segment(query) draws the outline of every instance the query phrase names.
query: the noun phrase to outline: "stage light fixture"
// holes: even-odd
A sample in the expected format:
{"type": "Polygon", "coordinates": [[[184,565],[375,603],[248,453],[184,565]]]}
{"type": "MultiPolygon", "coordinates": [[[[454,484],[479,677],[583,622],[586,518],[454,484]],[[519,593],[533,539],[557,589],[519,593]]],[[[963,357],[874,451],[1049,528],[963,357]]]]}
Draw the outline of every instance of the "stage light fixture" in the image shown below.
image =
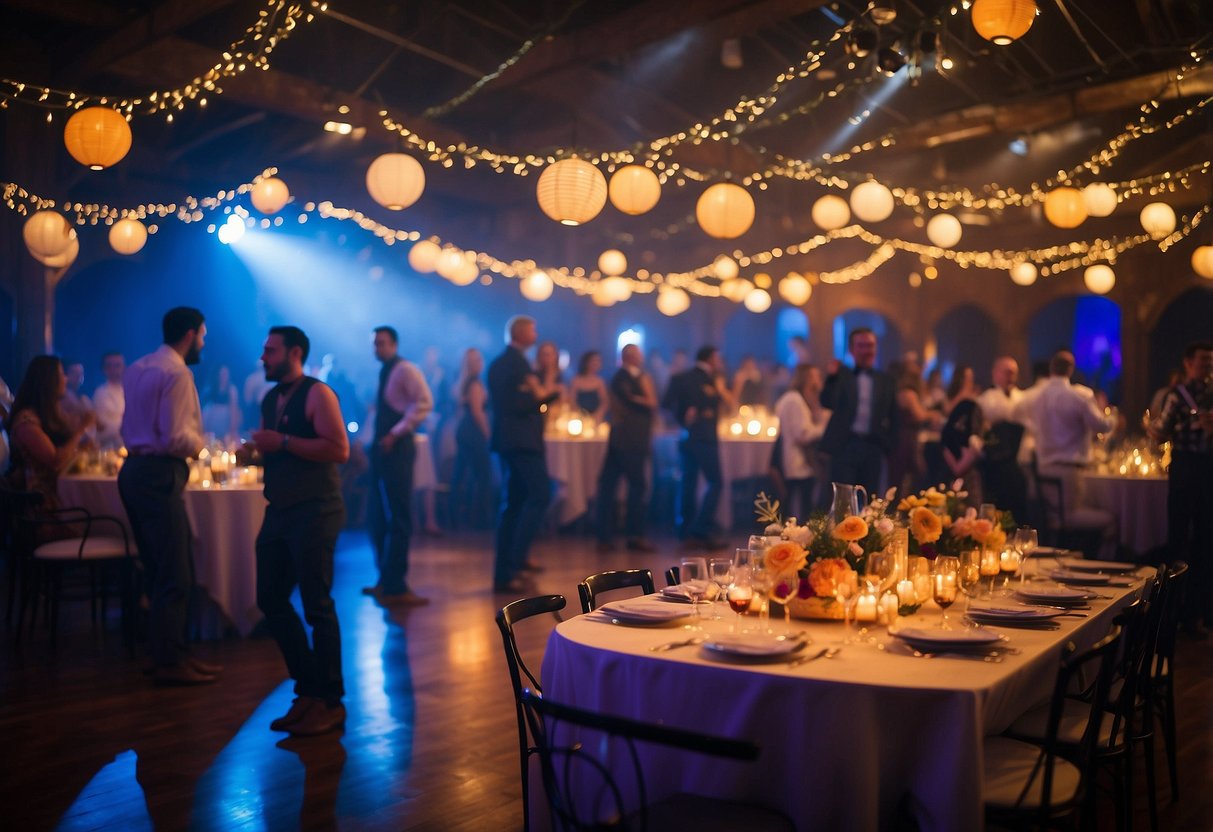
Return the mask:
{"type": "Polygon", "coordinates": [[[891,78],[906,65],[906,57],[892,47],[883,47],[877,54],[877,66],[878,70],[891,78]]]}

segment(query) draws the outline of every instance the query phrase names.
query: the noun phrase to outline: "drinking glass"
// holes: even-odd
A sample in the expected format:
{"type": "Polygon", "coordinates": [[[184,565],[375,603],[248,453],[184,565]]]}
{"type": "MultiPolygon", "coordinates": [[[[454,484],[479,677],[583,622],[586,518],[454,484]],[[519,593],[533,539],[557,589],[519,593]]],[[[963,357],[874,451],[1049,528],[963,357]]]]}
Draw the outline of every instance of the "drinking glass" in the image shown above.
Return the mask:
{"type": "Polygon", "coordinates": [[[751,563],[751,585],[756,596],[760,598],[759,621],[759,629],[768,633],[772,632],[769,621],[769,611],[770,595],[773,583],[772,576],[765,570],[762,558],[757,556],[751,563]]]}
{"type": "Polygon", "coordinates": [[[1030,526],[1021,526],[1016,530],[1012,542],[1021,555],[1021,566],[1020,577],[1022,586],[1026,570],[1021,567],[1025,566],[1022,561],[1032,557],[1032,555],[1038,547],[1038,532],[1030,526]]]}
{"type": "Polygon", "coordinates": [[[755,555],[757,550],[750,548],[740,548],[735,550],[735,554],[733,558],[733,569],[735,573],[743,571],[748,571],[751,567],[755,555]]]}
{"type": "Polygon", "coordinates": [[[1003,577],[1002,594],[1007,595],[1011,594],[1011,579],[1017,572],[1021,572],[1022,558],[1020,550],[1015,545],[1009,545],[1000,554],[1000,567],[1003,577]]]}
{"type": "Polygon", "coordinates": [[[897,566],[897,558],[893,553],[881,552],[873,552],[867,556],[865,568],[865,580],[873,593],[879,597],[887,590],[895,586],[899,576],[897,566]]]}
{"type": "Polygon", "coordinates": [[[750,535],[746,547],[752,551],[761,552],[767,548],[767,540],[765,535],[750,535]]]}
{"type": "Polygon", "coordinates": [[[997,577],[1001,571],[1001,558],[999,552],[989,549],[983,547],[980,551],[980,575],[984,578],[989,578],[989,588],[986,597],[992,597],[994,593],[994,584],[997,577]]]}
{"type": "Polygon", "coordinates": [[[858,596],[858,588],[855,581],[849,579],[854,577],[854,573],[848,573],[835,581],[834,590],[834,597],[842,606],[844,614],[844,631],[843,644],[850,644],[853,640],[851,630],[850,614],[854,601],[858,596]]]}
{"type": "Polygon", "coordinates": [[[736,614],[736,625],[730,625],[730,632],[745,631],[742,626],[742,614],[748,611],[754,595],[751,572],[749,568],[733,570],[733,578],[726,591],[726,598],[730,607],[736,614]]]}
{"type": "Polygon", "coordinates": [[[947,610],[955,601],[957,597],[960,562],[957,557],[937,557],[931,575],[931,580],[934,599],[944,612],[941,622],[941,629],[949,629],[947,610]]]}
{"type": "Polygon", "coordinates": [[[699,605],[706,595],[709,584],[709,578],[706,560],[704,557],[685,557],[680,560],[680,584],[687,593],[693,605],[696,618],[696,625],[698,625],[700,616],[699,605]]]}
{"type": "MultiPolygon", "coordinates": [[[[709,559],[708,568],[710,579],[718,588],[717,597],[721,599],[725,599],[725,591],[732,582],[734,574],[733,563],[731,559],[719,557],[709,559]]],[[[712,620],[719,620],[721,616],[714,608],[712,620]]]]}
{"type": "Polygon", "coordinates": [[[799,584],[799,575],[794,572],[777,574],[769,581],[768,592],[768,599],[781,605],[784,614],[785,634],[790,634],[792,630],[790,614],[790,600],[796,597],[799,584]]]}
{"type": "Polygon", "coordinates": [[[966,598],[965,612],[968,612],[971,606],[972,597],[978,593],[981,579],[980,565],[981,561],[981,553],[979,549],[971,549],[962,551],[959,557],[958,586],[966,598]]]}

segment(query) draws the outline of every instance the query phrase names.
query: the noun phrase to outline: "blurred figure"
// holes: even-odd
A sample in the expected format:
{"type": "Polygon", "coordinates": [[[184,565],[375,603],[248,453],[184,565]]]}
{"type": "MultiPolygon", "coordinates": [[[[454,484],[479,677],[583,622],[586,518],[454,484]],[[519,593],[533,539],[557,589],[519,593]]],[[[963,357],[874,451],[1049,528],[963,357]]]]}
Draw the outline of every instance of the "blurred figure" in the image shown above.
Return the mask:
{"type": "Polygon", "coordinates": [[[767,393],[763,384],[763,376],[754,357],[750,354],[742,357],[738,370],[734,374],[731,389],[732,397],[738,406],[767,406],[767,393]]]}
{"type": "Polygon", "coordinates": [[[235,386],[231,380],[230,368],[226,365],[220,365],[216,370],[212,381],[205,390],[203,397],[202,416],[204,433],[213,435],[221,441],[235,441],[239,435],[242,414],[239,405],[239,397],[235,386]]]}
{"type": "Polygon", "coordinates": [[[487,528],[491,518],[493,486],[489,446],[490,426],[486,408],[487,392],[481,377],[484,367],[484,358],[478,349],[469,348],[465,353],[455,388],[460,407],[456,432],[457,453],[451,484],[452,518],[465,518],[470,528],[487,528]]]}
{"type": "Polygon", "coordinates": [[[876,333],[868,328],[858,328],[849,333],[848,346],[855,370],[840,365],[827,378],[822,395],[822,404],[834,411],[821,442],[821,449],[831,454],[830,478],[832,482],[863,485],[870,495],[878,491],[884,457],[892,449],[895,408],[894,380],[888,374],[875,369],[878,345],[876,333]]]}
{"type": "Polygon", "coordinates": [[[651,552],[655,548],[645,540],[646,474],[651,454],[653,423],[658,402],[653,379],[643,371],[643,354],[638,346],[630,344],[621,349],[620,367],[611,381],[611,427],[606,458],[599,476],[597,490],[597,536],[599,551],[611,550],[616,529],[616,493],[620,477],[627,481],[627,499],[624,525],[627,548],[632,551],[651,552]]]}
{"type": "Polygon", "coordinates": [[[120,352],[108,352],[102,356],[102,369],[105,381],[95,391],[93,399],[96,421],[98,444],[104,448],[121,446],[121,424],[125,406],[125,398],[122,382],[122,377],[125,370],[125,360],[120,352]]]}
{"type": "Polygon", "coordinates": [[[921,398],[923,407],[936,412],[942,416],[946,415],[947,399],[947,392],[942,380],[942,370],[937,364],[926,376],[924,388],[921,398]]]}
{"type": "Polygon", "coordinates": [[[572,378],[569,388],[573,403],[582,413],[592,416],[597,424],[605,419],[608,407],[608,395],[606,386],[600,375],[603,363],[600,353],[596,350],[584,352],[579,361],[577,374],[572,378]]]}
{"type": "Polygon", "coordinates": [[[79,425],[87,421],[91,427],[95,421],[93,411],[93,405],[89,398],[81,392],[85,377],[84,365],[80,361],[68,360],[63,362],[63,366],[66,376],[66,387],[63,394],[62,408],[63,414],[70,425],[79,425]]]}
{"type": "Polygon", "coordinates": [[[0,378],[0,475],[7,473],[10,454],[9,427],[13,394],[5,381],[0,378]]]}
{"type": "Polygon", "coordinates": [[[935,466],[931,479],[935,482],[949,483],[956,479],[963,479],[968,493],[968,505],[977,506],[984,502],[981,478],[977,466],[983,455],[982,435],[984,426],[981,410],[973,397],[961,397],[948,416],[940,434],[940,449],[942,466],[935,466]]]}
{"type": "Polygon", "coordinates": [[[831,415],[821,404],[820,396],[823,386],[823,378],[819,369],[809,364],[799,364],[794,371],[790,388],[775,405],[775,415],[779,418],[778,463],[786,488],[784,516],[806,520],[812,509],[817,472],[814,468],[810,445],[821,438],[831,415]]]}
{"type": "Polygon", "coordinates": [[[896,397],[895,437],[893,447],[888,459],[888,485],[897,488],[899,495],[905,495],[917,489],[922,483],[926,468],[920,437],[923,431],[938,430],[943,421],[943,415],[926,407],[922,398],[924,384],[918,367],[911,362],[901,361],[890,366],[890,373],[894,378],[896,397]]]}
{"type": "Polygon", "coordinates": [[[1023,468],[1029,464],[1033,448],[1027,436],[1019,409],[1024,393],[1016,386],[1018,378],[1018,364],[1011,356],[1002,356],[995,360],[991,372],[994,386],[982,392],[977,400],[993,442],[985,446],[981,470],[985,501],[1010,511],[1016,519],[1027,519],[1027,483],[1023,468]]]}
{"type": "Polygon", "coordinates": [[[975,377],[972,367],[965,365],[958,365],[954,371],[946,392],[946,411],[949,415],[960,402],[970,400],[975,401],[980,392],[975,382],[975,377]]]}
{"type": "Polygon", "coordinates": [[[549,421],[553,420],[558,410],[569,403],[568,391],[564,383],[560,368],[560,354],[555,342],[546,341],[539,344],[537,349],[534,369],[540,386],[546,392],[544,406],[545,419],[549,421]]]}

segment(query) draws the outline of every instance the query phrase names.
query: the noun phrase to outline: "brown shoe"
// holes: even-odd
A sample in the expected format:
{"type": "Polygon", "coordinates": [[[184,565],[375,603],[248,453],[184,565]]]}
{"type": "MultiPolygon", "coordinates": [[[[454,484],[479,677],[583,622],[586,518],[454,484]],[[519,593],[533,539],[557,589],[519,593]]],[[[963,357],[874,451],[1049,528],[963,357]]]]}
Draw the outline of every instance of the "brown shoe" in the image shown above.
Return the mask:
{"type": "Polygon", "coordinates": [[[346,717],[346,710],[340,702],[330,707],[320,700],[314,699],[315,704],[307,709],[299,720],[286,727],[292,736],[316,736],[340,729],[344,724],[346,717]]]}
{"type": "Polygon", "coordinates": [[[188,686],[208,684],[215,682],[218,678],[213,675],[200,672],[185,662],[174,665],[157,667],[152,676],[153,681],[159,686],[188,686]]]}
{"type": "Polygon", "coordinates": [[[271,722],[269,728],[274,731],[286,731],[293,725],[299,722],[313,705],[322,704],[320,699],[312,697],[296,697],[287,713],[271,722]]]}

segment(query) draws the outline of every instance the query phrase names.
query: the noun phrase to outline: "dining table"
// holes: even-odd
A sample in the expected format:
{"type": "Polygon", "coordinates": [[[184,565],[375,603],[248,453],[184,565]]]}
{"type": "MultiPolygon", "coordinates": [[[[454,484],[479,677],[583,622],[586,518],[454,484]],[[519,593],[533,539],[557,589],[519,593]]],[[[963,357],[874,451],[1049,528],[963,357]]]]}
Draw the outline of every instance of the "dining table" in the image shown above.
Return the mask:
{"type": "MultiPolygon", "coordinates": [[[[550,635],[541,669],[544,698],[584,709],[706,734],[757,742],[761,753],[755,762],[731,762],[645,743],[637,744],[647,801],[655,801],[679,793],[750,802],[782,812],[800,829],[879,830],[909,812],[923,831],[970,832],[983,828],[983,739],[1006,730],[1018,716],[1049,699],[1065,645],[1090,646],[1107,634],[1117,611],[1139,595],[1152,570],[1145,567],[1121,581],[1091,590],[1095,596],[1075,612],[1051,620],[1047,629],[988,625],[1000,639],[991,653],[917,654],[893,631],[940,628],[941,614],[931,602],[917,614],[900,618],[892,628],[874,625],[847,644],[847,627],[840,621],[773,620],[769,629],[790,635],[788,653],[756,656],[708,649],[749,637],[769,645],[770,634],[729,635],[738,625],[762,629],[750,616],[737,617],[723,604],[700,605],[672,623],[631,627],[600,610],[566,619],[550,635]],[[791,665],[802,654],[815,660],[791,665]]],[[[600,750],[606,766],[627,763],[619,748],[582,736],[583,748],[600,750]]],[[[1053,586],[1043,574],[1024,577],[1026,587],[1053,586]]],[[[1038,558],[1024,570],[1049,572],[1056,564],[1038,558]]],[[[576,781],[574,795],[593,800],[590,784],[576,781]]],[[[953,626],[961,629],[959,603],[952,609],[953,626]]]]}
{"type": "Polygon", "coordinates": [[[587,513],[591,500],[596,496],[598,479],[607,453],[607,438],[603,436],[578,436],[550,434],[544,437],[545,453],[549,476],[556,486],[554,509],[558,526],[567,526],[587,513]]]}
{"type": "Polygon", "coordinates": [[[1167,540],[1167,503],[1168,479],[1165,474],[1129,475],[1110,473],[1084,472],[1085,501],[1088,505],[1104,510],[1117,518],[1120,544],[1140,554],[1165,544],[1167,540]]]}
{"type": "MultiPolygon", "coordinates": [[[[755,436],[725,434],[718,439],[721,468],[722,490],[716,514],[716,523],[726,531],[732,528],[734,520],[731,496],[733,483],[737,481],[762,477],[769,473],[771,456],[775,438],[763,435],[755,436]]],[[[677,432],[664,432],[655,438],[654,449],[658,474],[680,469],[678,446],[681,435],[677,432]]],[[[706,484],[700,483],[700,495],[706,488],[706,484]]]]}

